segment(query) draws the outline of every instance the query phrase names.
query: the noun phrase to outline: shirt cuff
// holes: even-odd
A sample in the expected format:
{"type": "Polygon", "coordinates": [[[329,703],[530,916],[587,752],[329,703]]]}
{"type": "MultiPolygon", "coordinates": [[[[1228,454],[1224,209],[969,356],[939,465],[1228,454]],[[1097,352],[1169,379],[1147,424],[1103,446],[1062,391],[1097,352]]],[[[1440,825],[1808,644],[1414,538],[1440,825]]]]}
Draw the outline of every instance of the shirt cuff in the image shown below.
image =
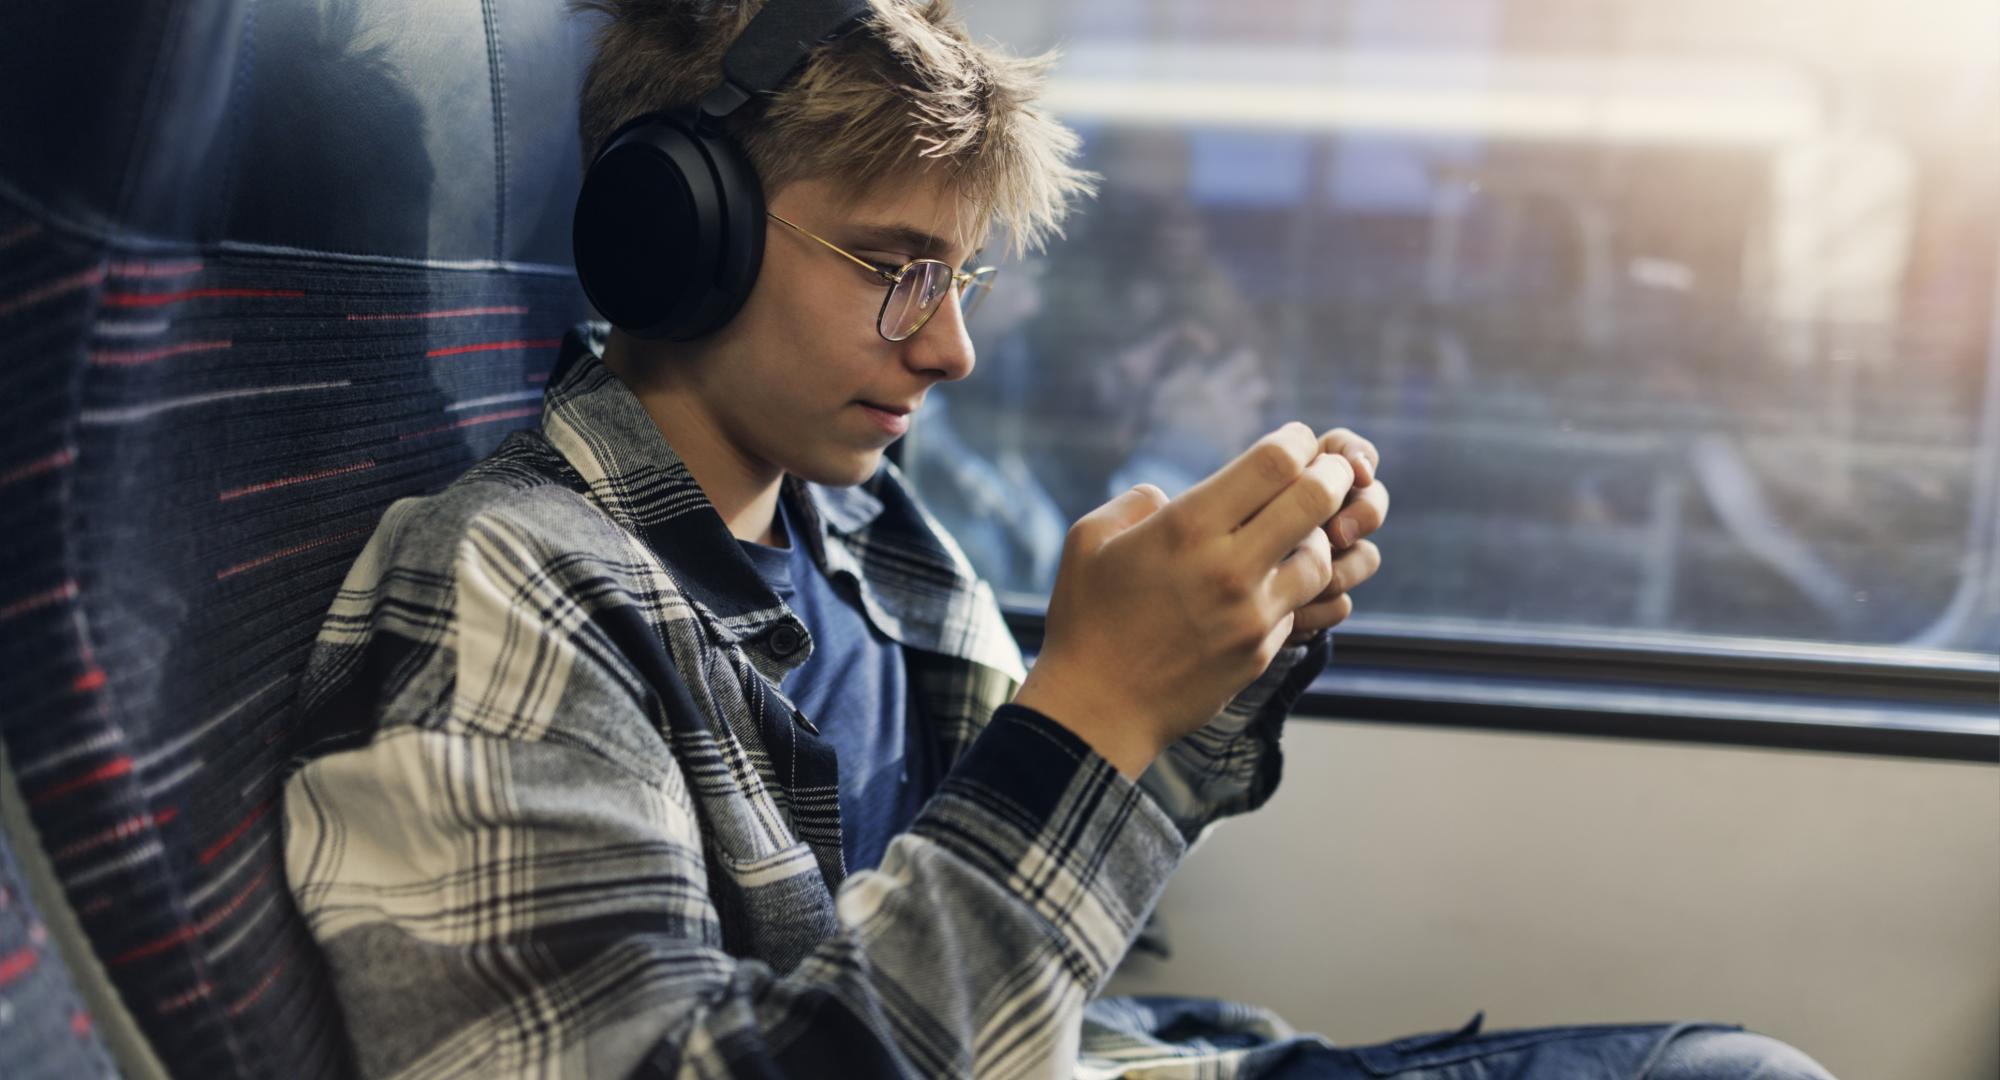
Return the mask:
{"type": "Polygon", "coordinates": [[[1094,993],[1125,953],[1187,848],[1173,821],[1151,799],[1078,736],[1032,708],[1004,704],[948,774],[911,829],[947,849],[1020,898],[1064,941],[1063,960],[1094,993]]]}

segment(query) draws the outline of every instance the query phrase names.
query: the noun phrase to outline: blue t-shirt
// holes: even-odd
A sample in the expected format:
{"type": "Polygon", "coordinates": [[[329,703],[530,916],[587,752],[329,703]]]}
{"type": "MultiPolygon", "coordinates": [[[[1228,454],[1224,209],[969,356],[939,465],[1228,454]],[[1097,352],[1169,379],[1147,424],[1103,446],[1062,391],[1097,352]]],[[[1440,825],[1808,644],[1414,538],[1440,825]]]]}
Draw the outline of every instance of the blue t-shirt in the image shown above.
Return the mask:
{"type": "Polygon", "coordinates": [[[838,589],[813,560],[781,497],[778,527],[782,538],[790,538],[789,549],[738,541],[764,581],[807,627],[814,645],[810,658],[787,675],[779,688],[833,746],[838,760],[838,795],[846,869],[851,873],[877,866],[890,840],[908,827],[935,785],[925,739],[908,723],[906,668],[901,648],[866,620],[849,580],[838,589]]]}

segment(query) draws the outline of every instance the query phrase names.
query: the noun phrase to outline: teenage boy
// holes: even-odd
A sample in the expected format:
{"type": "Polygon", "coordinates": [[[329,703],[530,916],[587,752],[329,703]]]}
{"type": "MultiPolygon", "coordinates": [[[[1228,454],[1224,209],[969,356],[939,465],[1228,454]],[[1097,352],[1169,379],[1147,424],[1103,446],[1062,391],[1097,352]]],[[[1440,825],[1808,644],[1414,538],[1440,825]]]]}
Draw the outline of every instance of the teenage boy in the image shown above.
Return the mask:
{"type": "MultiPolygon", "coordinates": [[[[743,112],[735,132],[762,181],[770,213],[763,263],[745,306],[721,329],[692,341],[648,341],[602,327],[570,335],[549,383],[541,428],[517,434],[439,495],[395,503],[349,574],[318,639],[302,700],[317,740],[286,786],[287,877],[329,964],[364,1075],[1068,1076],[1078,1068],[1086,1004],[1122,956],[1187,846],[1210,822],[1262,804],[1278,781],[1278,729],[1380,556],[1368,540],[1388,508],[1372,445],[1350,433],[1286,425],[1177,500],[1140,486],[1084,517],[1069,534],[1038,664],[1027,674],[989,591],[882,457],[931,387],[973,370],[958,297],[976,278],[956,270],[996,224],[1037,246],[1089,180],[1072,165],[1076,139],[1031,104],[1042,65],[972,44],[945,2],[878,0],[864,27],[822,46],[783,91],[743,112]]],[[[593,150],[632,116],[693,101],[717,81],[721,54],[754,13],[750,4],[592,0],[606,20],[582,98],[583,140],[593,150]]],[[[1217,1070],[1274,1062],[1276,1052],[1208,1052],[1217,1070]]],[[[1204,1054],[1133,1036],[1122,1052],[1204,1054]]]]}

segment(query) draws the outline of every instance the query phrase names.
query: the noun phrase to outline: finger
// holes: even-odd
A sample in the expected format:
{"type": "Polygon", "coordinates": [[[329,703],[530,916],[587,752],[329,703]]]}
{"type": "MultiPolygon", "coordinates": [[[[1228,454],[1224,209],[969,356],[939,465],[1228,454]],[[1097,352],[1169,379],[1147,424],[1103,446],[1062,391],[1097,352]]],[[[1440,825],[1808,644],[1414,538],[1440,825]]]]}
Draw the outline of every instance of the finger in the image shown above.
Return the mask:
{"type": "Polygon", "coordinates": [[[1385,521],[1390,501],[1389,490],[1386,485],[1378,483],[1355,491],[1328,526],[1336,550],[1344,550],[1353,546],[1355,542],[1376,532],[1385,521]]]}
{"type": "Polygon", "coordinates": [[[1244,557],[1255,567],[1271,566],[1283,558],[1310,533],[1324,534],[1326,524],[1339,510],[1353,482],[1353,468],[1345,458],[1320,454],[1278,497],[1273,499],[1238,531],[1237,537],[1244,557]]]}
{"type": "Polygon", "coordinates": [[[1322,592],[1332,580],[1332,553],[1329,542],[1321,530],[1309,529],[1303,540],[1289,556],[1272,570],[1266,582],[1266,601],[1271,611],[1296,611],[1322,592]]]}
{"type": "Polygon", "coordinates": [[[1294,612],[1294,629],[1292,637],[1301,640],[1320,630],[1338,625],[1351,615],[1354,605],[1350,596],[1344,593],[1323,601],[1317,601],[1294,612]]]}
{"type": "Polygon", "coordinates": [[[1161,489],[1149,483],[1142,483],[1123,493],[1079,518],[1070,531],[1071,538],[1093,550],[1151,516],[1170,501],[1161,489]]]}
{"type": "Polygon", "coordinates": [[[1320,452],[1346,457],[1356,466],[1357,486],[1365,487],[1373,483],[1379,469],[1380,459],[1379,452],[1372,442],[1345,428],[1335,428],[1320,437],[1320,452]]]}
{"type": "Polygon", "coordinates": [[[1347,551],[1336,553],[1333,560],[1332,581],[1311,603],[1324,603],[1365,583],[1379,571],[1381,560],[1379,548],[1371,542],[1365,540],[1347,551]]]}
{"type": "Polygon", "coordinates": [[[1294,616],[1288,612],[1274,626],[1261,643],[1263,654],[1274,657],[1283,646],[1290,643],[1294,632],[1294,616]]]}
{"type": "MultiPolygon", "coordinates": [[[[1286,489],[1318,453],[1317,442],[1307,426],[1294,421],[1261,438],[1246,451],[1180,496],[1173,508],[1198,535],[1222,535],[1236,529],[1286,489]]],[[[1296,543],[1296,538],[1273,554],[1271,563],[1296,543]]]]}
{"type": "Polygon", "coordinates": [[[1333,585],[1338,587],[1342,593],[1347,593],[1367,582],[1378,573],[1382,564],[1382,558],[1379,547],[1371,541],[1362,540],[1353,547],[1335,555],[1333,567],[1334,578],[1333,585]]]}

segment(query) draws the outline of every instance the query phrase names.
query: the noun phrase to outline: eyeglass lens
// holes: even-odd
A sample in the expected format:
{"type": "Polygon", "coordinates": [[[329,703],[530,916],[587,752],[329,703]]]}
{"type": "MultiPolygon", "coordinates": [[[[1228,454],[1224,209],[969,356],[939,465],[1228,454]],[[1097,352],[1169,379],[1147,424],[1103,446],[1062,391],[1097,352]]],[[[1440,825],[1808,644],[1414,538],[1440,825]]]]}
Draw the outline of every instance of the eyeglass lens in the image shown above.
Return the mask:
{"type": "Polygon", "coordinates": [[[911,265],[890,292],[880,317],[880,329],[884,337],[893,341],[903,340],[920,328],[948,292],[952,276],[951,268],[942,262],[921,261],[911,265]]]}
{"type": "MultiPolygon", "coordinates": [[[[902,341],[921,328],[949,292],[953,272],[946,263],[926,260],[911,265],[901,281],[892,288],[880,316],[880,331],[887,340],[902,341]]],[[[959,300],[962,313],[970,317],[990,291],[994,270],[988,268],[974,274],[971,280],[961,287],[959,300]]]]}
{"type": "Polygon", "coordinates": [[[969,318],[976,312],[979,306],[991,291],[995,270],[988,268],[974,273],[972,279],[960,288],[960,304],[963,315],[969,318]]]}

